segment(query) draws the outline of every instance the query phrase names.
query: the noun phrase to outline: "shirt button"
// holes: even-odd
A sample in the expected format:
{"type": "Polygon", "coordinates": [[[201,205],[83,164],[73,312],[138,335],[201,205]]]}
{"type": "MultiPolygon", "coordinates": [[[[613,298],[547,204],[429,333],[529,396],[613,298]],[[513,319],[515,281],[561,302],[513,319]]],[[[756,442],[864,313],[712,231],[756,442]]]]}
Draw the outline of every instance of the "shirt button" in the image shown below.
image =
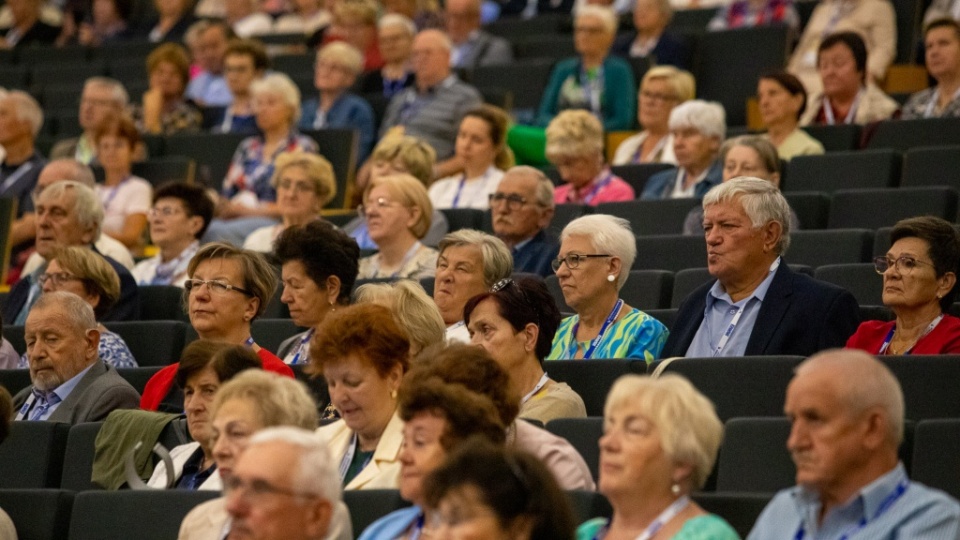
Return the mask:
{"type": "Polygon", "coordinates": [[[738,309],[734,307],[731,307],[728,311],[729,316],[730,315],[733,315],[737,313],[738,309]]]}

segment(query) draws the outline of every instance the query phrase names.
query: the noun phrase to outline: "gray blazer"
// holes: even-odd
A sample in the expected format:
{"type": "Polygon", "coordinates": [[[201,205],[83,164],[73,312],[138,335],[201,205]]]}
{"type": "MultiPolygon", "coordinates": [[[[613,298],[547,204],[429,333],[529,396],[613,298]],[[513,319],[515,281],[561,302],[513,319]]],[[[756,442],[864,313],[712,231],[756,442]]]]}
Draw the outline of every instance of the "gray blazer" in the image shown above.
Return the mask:
{"type": "Polygon", "coordinates": [[[472,70],[480,66],[484,66],[508,64],[512,62],[514,58],[512,46],[506,39],[478,30],[472,45],[456,67],[472,70]]]}
{"type": "MultiPolygon", "coordinates": [[[[46,421],[72,424],[102,421],[115,409],[135,409],[139,407],[140,395],[130,384],[119,375],[115,368],[98,359],[88,372],[84,375],[70,394],[54,411],[46,421]]],[[[15,411],[19,409],[32,393],[32,386],[18,392],[14,399],[15,411]]]]}

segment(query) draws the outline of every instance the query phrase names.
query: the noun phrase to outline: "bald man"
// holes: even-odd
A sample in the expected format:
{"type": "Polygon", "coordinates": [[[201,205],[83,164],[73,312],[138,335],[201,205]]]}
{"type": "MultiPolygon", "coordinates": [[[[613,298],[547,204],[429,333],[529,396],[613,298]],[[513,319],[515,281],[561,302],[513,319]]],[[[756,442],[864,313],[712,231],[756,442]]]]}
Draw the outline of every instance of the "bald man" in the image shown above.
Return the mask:
{"type": "Polygon", "coordinates": [[[960,539],[960,505],[944,493],[910,481],[898,456],[898,448],[903,438],[904,402],[901,387],[888,367],[863,351],[833,349],[813,356],[801,364],[788,388],[784,410],[793,425],[786,445],[795,461],[797,486],[780,492],[764,510],[747,540],[782,538],[807,539],[868,538],[872,540],[897,539],[960,539]]]}

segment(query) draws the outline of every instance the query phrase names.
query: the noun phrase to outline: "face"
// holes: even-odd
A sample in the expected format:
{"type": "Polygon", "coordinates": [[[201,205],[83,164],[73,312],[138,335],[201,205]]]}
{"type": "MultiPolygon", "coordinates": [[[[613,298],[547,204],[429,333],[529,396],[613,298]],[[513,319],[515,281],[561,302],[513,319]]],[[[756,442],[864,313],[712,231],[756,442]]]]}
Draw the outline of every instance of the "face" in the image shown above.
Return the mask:
{"type": "Polygon", "coordinates": [[[256,70],[253,57],[243,54],[230,54],[224,60],[224,76],[230,91],[234,95],[249,93],[250,85],[262,74],[256,70]]]}
{"type": "Polygon", "coordinates": [[[392,174],[405,173],[409,172],[400,158],[398,158],[393,161],[381,160],[374,160],[371,168],[370,177],[370,181],[371,183],[378,179],[378,178],[392,174]]]}
{"type": "Polygon", "coordinates": [[[184,0],[154,0],[154,4],[159,14],[163,16],[178,16],[185,11],[185,4],[184,0]]]}
{"type": "Polygon", "coordinates": [[[449,491],[440,502],[432,519],[436,522],[431,526],[432,536],[449,540],[508,540],[521,537],[509,527],[504,527],[495,512],[483,499],[479,490],[471,484],[449,491]]]}
{"type": "Polygon", "coordinates": [[[633,14],[633,20],[636,30],[641,33],[659,33],[666,25],[666,21],[664,16],[658,9],[654,0],[637,0],[633,14]]]}
{"type": "Polygon", "coordinates": [[[678,165],[682,168],[705,168],[714,158],[719,148],[719,141],[715,138],[706,136],[700,130],[690,127],[673,130],[674,142],[674,152],[676,156],[678,165]]]}
{"type": "Polygon", "coordinates": [[[485,350],[509,373],[515,372],[532,358],[536,360],[535,348],[536,344],[536,325],[531,324],[522,331],[515,330],[511,323],[501,316],[498,305],[493,299],[488,298],[479,303],[472,312],[468,329],[471,339],[471,343],[479,346],[485,350]]]}
{"type": "Polygon", "coordinates": [[[228,46],[228,41],[222,28],[215,26],[209,28],[199,36],[197,44],[195,61],[205,70],[211,73],[217,74],[221,73],[223,66],[223,59],[228,46]]]}
{"type": "Polygon", "coordinates": [[[339,62],[331,58],[321,59],[318,54],[315,66],[315,72],[314,83],[316,88],[322,92],[341,92],[351,87],[356,79],[355,74],[339,62]]]}
{"type": "Polygon", "coordinates": [[[740,176],[750,176],[772,181],[780,179],[775,174],[767,169],[758,152],[749,146],[734,146],[728,151],[723,164],[723,181],[725,182],[740,176]]]}
{"type": "Polygon", "coordinates": [[[304,264],[298,260],[293,260],[282,264],[282,289],[281,301],[288,306],[291,318],[298,327],[314,327],[320,323],[332,307],[331,303],[335,301],[326,287],[321,287],[308,276],[304,264]]]}
{"type": "Polygon", "coordinates": [[[97,158],[105,170],[129,171],[133,158],[134,149],[129,140],[119,136],[113,135],[102,135],[96,144],[97,148],[97,158]]]}
{"type": "Polygon", "coordinates": [[[495,194],[506,198],[491,203],[491,213],[493,220],[493,230],[496,235],[508,242],[515,243],[531,237],[541,230],[549,225],[554,213],[553,209],[542,207],[536,203],[536,197],[537,179],[531,175],[507,173],[502,179],[495,194]],[[513,203],[508,199],[514,199],[513,203]]]}
{"type": "Polygon", "coordinates": [[[450,72],[450,54],[442,45],[441,38],[430,31],[419,33],[415,38],[412,47],[411,57],[413,70],[418,83],[429,85],[437,84],[448,76],[450,72]]]}
{"type": "Polygon", "coordinates": [[[50,258],[55,247],[60,246],[87,245],[93,241],[93,232],[89,227],[85,229],[81,227],[76,214],[76,195],[73,190],[69,189],[64,191],[60,197],[54,197],[49,191],[45,191],[41,194],[36,203],[36,217],[37,229],[35,246],[38,253],[45,258],[50,258]]]}
{"type": "Polygon", "coordinates": [[[321,209],[321,202],[316,189],[316,185],[303,167],[295,166],[288,166],[282,170],[277,181],[276,189],[277,193],[277,202],[281,215],[301,221],[311,219],[318,215],[321,209]]]}
{"type": "Polygon", "coordinates": [[[388,25],[378,31],[378,44],[381,55],[386,63],[398,63],[404,61],[410,57],[413,41],[413,37],[402,26],[396,25],[388,25]]]}
{"type": "Polygon", "coordinates": [[[119,111],[120,107],[109,88],[98,84],[87,84],[84,88],[81,96],[79,114],[78,118],[80,126],[85,130],[93,130],[109,113],[119,111]]]}
{"type": "Polygon", "coordinates": [[[574,46],[577,53],[587,56],[605,55],[609,50],[613,42],[613,35],[607,31],[601,19],[590,15],[577,17],[574,26],[574,46]]]}
{"type": "Polygon", "coordinates": [[[472,2],[468,0],[447,0],[445,12],[445,24],[447,32],[453,42],[460,43],[466,41],[471,33],[480,27],[480,14],[476,9],[476,5],[472,2]]]}
{"type": "Polygon", "coordinates": [[[356,48],[361,51],[367,50],[376,34],[376,27],[366,22],[362,19],[351,16],[344,16],[334,19],[332,28],[329,30],[330,36],[337,36],[356,48]]]}
{"type": "Polygon", "coordinates": [[[441,443],[441,439],[447,427],[446,419],[427,412],[418,414],[405,424],[403,430],[403,442],[399,456],[401,465],[399,490],[403,498],[416,504],[422,504],[422,483],[424,478],[442,464],[447,454],[441,443]]]}
{"type": "Polygon", "coordinates": [[[94,0],[92,8],[92,13],[95,24],[102,25],[110,24],[121,19],[120,18],[113,0],[94,0]]]}
{"type": "Polygon", "coordinates": [[[248,399],[242,398],[233,398],[224,402],[217,411],[212,421],[210,432],[213,456],[216,463],[220,476],[225,479],[231,476],[238,459],[245,449],[251,436],[265,427],[254,403],[248,399]]]}
{"type": "Polygon", "coordinates": [[[291,108],[279,94],[271,92],[262,92],[253,98],[253,107],[257,125],[260,129],[265,131],[275,129],[292,124],[294,112],[291,108]]]}
{"type": "Polygon", "coordinates": [[[825,95],[829,97],[843,95],[854,95],[862,85],[863,73],[857,70],[856,62],[852,51],[845,44],[838,44],[821,52],[818,61],[818,72],[822,80],[825,95]]]}
{"type": "Polygon", "coordinates": [[[488,166],[492,164],[496,156],[498,150],[491,137],[492,127],[479,117],[467,116],[462,121],[455,142],[455,153],[469,165],[480,166],[488,166]]]}
{"type": "MultiPolygon", "coordinates": [[[[565,263],[561,264],[556,273],[566,303],[574,309],[587,304],[614,284],[608,281],[608,275],[619,275],[619,259],[614,257],[598,257],[582,259],[576,268],[572,269],[565,263]]],[[[561,243],[559,257],[563,258],[573,254],[580,255],[600,254],[593,245],[589,237],[582,235],[569,235],[561,243]]]]}
{"type": "Polygon", "coordinates": [[[798,117],[798,113],[803,103],[803,98],[802,94],[792,95],[777,81],[770,79],[761,79],[758,84],[758,103],[762,119],[765,125],[770,125],[785,121],[796,122],[798,117]]]}
{"type": "Polygon", "coordinates": [[[185,244],[193,241],[203,224],[203,218],[199,216],[189,216],[186,205],[180,199],[172,197],[165,197],[157,200],[148,214],[148,220],[151,242],[162,248],[166,246],[185,244]]]}
{"type": "Polygon", "coordinates": [[[208,365],[202,370],[193,374],[187,378],[184,390],[184,409],[186,414],[188,430],[192,438],[202,444],[208,452],[211,440],[211,427],[209,412],[216,392],[220,385],[219,377],[212,367],[208,365]]]}
{"type": "Polygon", "coordinates": [[[724,285],[733,284],[745,276],[755,272],[758,266],[769,264],[766,260],[766,253],[773,248],[774,240],[771,224],[756,230],[740,203],[738,197],[731,201],[710,205],[705,208],[703,223],[707,246],[708,264],[709,273],[716,278],[724,285]]]}
{"type": "Polygon", "coordinates": [[[364,209],[370,237],[376,243],[388,243],[413,234],[409,230],[417,221],[420,215],[418,208],[404,206],[392,192],[385,185],[378,185],[369,191],[364,204],[364,209]]]}
{"type": "Polygon", "coordinates": [[[18,118],[16,109],[17,105],[14,99],[9,97],[4,99],[0,99],[0,144],[8,144],[19,140],[30,135],[30,129],[26,122],[18,118]]]}
{"type": "MultiPolygon", "coordinates": [[[[188,306],[190,322],[201,338],[210,338],[233,333],[240,326],[249,327],[249,322],[257,312],[258,300],[235,290],[227,290],[223,292],[212,292],[209,284],[191,289],[188,298],[188,306]]],[[[231,285],[244,288],[240,262],[233,259],[219,258],[205,260],[199,263],[191,279],[208,280],[222,280],[231,285]]]]}
{"type": "Polygon", "coordinates": [[[483,275],[483,257],[479,247],[471,245],[447,247],[438,257],[435,285],[434,300],[440,311],[444,322],[448,325],[461,321],[463,317],[463,307],[470,298],[485,291],[487,287],[483,275]]]}
{"type": "Polygon", "coordinates": [[[171,100],[180,98],[184,92],[185,86],[185,82],[176,66],[168,62],[161,62],[149,73],[150,88],[159,88],[165,99],[171,100]]]}
{"type": "Polygon", "coordinates": [[[603,162],[601,157],[598,153],[597,155],[575,156],[565,156],[551,160],[563,181],[572,184],[575,188],[579,189],[590,184],[600,173],[603,169],[603,162]]]}
{"type": "Polygon", "coordinates": [[[952,287],[955,278],[951,272],[938,279],[929,252],[929,242],[915,237],[907,237],[899,240],[891,246],[886,255],[888,261],[894,261],[903,257],[917,261],[913,268],[907,270],[907,264],[903,261],[898,265],[892,263],[883,275],[883,303],[890,308],[915,308],[938,303],[937,294],[946,294],[952,287]]]}
{"type": "Polygon", "coordinates": [[[390,396],[399,386],[402,375],[402,367],[398,364],[384,377],[379,374],[372,363],[354,354],[335,362],[329,362],[324,366],[323,374],[327,384],[331,402],[338,411],[348,427],[355,432],[378,438],[396,409],[396,400],[390,396]]]}
{"type": "Polygon", "coordinates": [[[931,76],[938,79],[948,75],[956,74],[960,68],[960,39],[952,28],[946,27],[938,27],[927,32],[925,39],[925,64],[931,76]]]}
{"type": "Polygon", "coordinates": [[[36,308],[30,311],[25,322],[24,334],[31,381],[38,390],[45,392],[52,391],[90,365],[98,356],[99,332],[94,329],[83,331],[72,324],[66,313],[58,306],[50,306],[45,308],[36,308]]]}
{"type": "Polygon", "coordinates": [[[667,80],[659,78],[652,78],[642,84],[639,94],[638,103],[638,120],[642,128],[647,129],[654,128],[661,132],[668,130],[669,114],[678,103],[678,99],[673,89],[667,80]]]}
{"type": "Polygon", "coordinates": [[[94,308],[98,305],[99,296],[89,294],[84,286],[83,281],[72,273],[62,268],[57,260],[53,259],[48,263],[45,273],[49,276],[62,274],[60,283],[56,283],[54,278],[50,278],[43,284],[42,289],[44,293],[60,291],[69,292],[75,294],[83,299],[94,308]]]}
{"type": "Polygon", "coordinates": [[[660,433],[657,427],[636,403],[626,402],[606,416],[604,422],[604,432],[599,441],[600,453],[599,490],[606,495],[629,493],[634,492],[659,494],[669,490],[673,482],[681,479],[674,466],[663,450],[660,433]]]}

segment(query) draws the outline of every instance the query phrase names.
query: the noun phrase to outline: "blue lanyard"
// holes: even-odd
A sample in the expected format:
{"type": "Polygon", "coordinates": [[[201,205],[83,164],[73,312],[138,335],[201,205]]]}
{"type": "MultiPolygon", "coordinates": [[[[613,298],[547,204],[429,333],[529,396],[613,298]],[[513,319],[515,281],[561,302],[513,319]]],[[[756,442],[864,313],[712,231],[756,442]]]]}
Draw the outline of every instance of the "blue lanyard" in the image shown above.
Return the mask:
{"type": "MultiPolygon", "coordinates": [[[[591,342],[582,359],[586,360],[591,358],[597,347],[610,327],[618,317],[624,303],[621,298],[617,302],[603,324],[597,336],[591,342]]],[[[577,345],[576,335],[579,328],[579,320],[573,325],[572,334],[573,347],[569,359],[573,359],[576,353],[577,345]]]]}
{"type": "Polygon", "coordinates": [[[466,182],[466,173],[464,173],[459,181],[457,190],[455,194],[451,204],[451,208],[457,208],[458,206],[461,195],[466,182]]]}
{"type": "MultiPolygon", "coordinates": [[[[601,190],[607,186],[612,181],[613,177],[612,172],[607,171],[605,176],[599,181],[594,183],[588,191],[579,202],[588,205],[594,200],[601,190]]],[[[574,198],[579,198],[576,192],[576,187],[568,193],[568,202],[575,203],[579,201],[574,200],[574,198]]]]}
{"type": "Polygon", "coordinates": [[[244,344],[249,347],[253,347],[255,343],[254,338],[251,336],[245,340],[244,344]]]}
{"type": "Polygon", "coordinates": [[[127,175],[122,181],[112,188],[103,204],[104,212],[107,212],[111,203],[112,203],[117,194],[119,190],[131,177],[131,175],[127,175]]]}
{"type": "MultiPolygon", "coordinates": [[[[909,355],[912,350],[920,340],[933,331],[943,318],[944,314],[941,314],[931,322],[924,331],[917,339],[912,346],[902,353],[904,355],[909,355]]],[[[886,336],[877,354],[882,355],[886,354],[896,329],[896,322],[886,336]]]]}
{"type": "MultiPolygon", "coordinates": [[[[312,337],[314,333],[315,329],[312,328],[306,332],[304,336],[300,341],[295,354],[290,363],[291,365],[295,365],[300,363],[301,354],[304,350],[304,345],[309,342],[312,337]]],[[[306,360],[306,356],[304,354],[304,360],[306,360]]]]}
{"type": "Polygon", "coordinates": [[[602,64],[596,70],[596,77],[591,81],[585,68],[581,67],[579,79],[581,87],[583,91],[585,100],[591,111],[596,115],[601,116],[601,94],[603,90],[604,82],[604,72],[602,64]],[[597,91],[594,96],[594,87],[597,91]]]}
{"type": "MultiPolygon", "coordinates": [[[[662,528],[667,523],[675,517],[688,506],[690,500],[688,496],[682,496],[674,502],[658,515],[637,538],[636,540],[648,540],[654,537],[662,528]]],[[[593,536],[592,540],[602,540],[608,532],[610,521],[607,519],[607,523],[593,536]]]]}
{"type": "MultiPolygon", "coordinates": [[[[909,485],[909,480],[905,477],[883,501],[871,521],[878,519],[883,514],[904,494],[909,485]]],[[[837,540],[847,540],[853,535],[857,533],[865,527],[868,523],[867,517],[863,516],[856,525],[850,528],[841,535],[837,540]]],[[[802,540],[805,535],[805,530],[803,522],[801,521],[799,528],[793,540],[802,540]]]]}

